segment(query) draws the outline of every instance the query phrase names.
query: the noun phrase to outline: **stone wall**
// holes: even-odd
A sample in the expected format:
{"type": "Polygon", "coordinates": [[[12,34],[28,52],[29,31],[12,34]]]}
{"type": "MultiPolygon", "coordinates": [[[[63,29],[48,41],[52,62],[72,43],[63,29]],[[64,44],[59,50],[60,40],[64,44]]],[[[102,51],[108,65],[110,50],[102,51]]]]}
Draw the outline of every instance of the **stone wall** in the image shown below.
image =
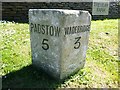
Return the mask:
{"type": "MultiPolygon", "coordinates": [[[[50,3],[44,2],[3,2],[2,5],[2,20],[14,21],[19,22],[28,22],[28,10],[30,9],[34,9],[32,8],[37,9],[71,9],[75,10],[73,9],[78,10],[86,10],[90,12],[92,15],[92,2],[73,2],[75,3],[71,2],[48,2],[50,3]]],[[[99,19],[112,18],[116,18],[120,17],[118,13],[118,12],[120,9],[118,11],[118,3],[114,2],[111,2],[110,4],[109,15],[105,16],[106,15],[102,16],[104,15],[99,16],[101,15],[97,16],[92,16],[92,19],[99,19]]]]}

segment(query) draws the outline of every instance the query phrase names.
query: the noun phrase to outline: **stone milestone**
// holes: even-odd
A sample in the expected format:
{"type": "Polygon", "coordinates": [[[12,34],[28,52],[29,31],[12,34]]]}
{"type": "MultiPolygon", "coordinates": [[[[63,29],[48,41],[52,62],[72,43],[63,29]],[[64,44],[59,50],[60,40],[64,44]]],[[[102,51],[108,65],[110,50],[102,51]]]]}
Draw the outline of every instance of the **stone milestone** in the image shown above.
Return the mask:
{"type": "Polygon", "coordinates": [[[33,66],[37,67],[38,69],[42,69],[46,72],[52,76],[57,79],[63,79],[72,74],[83,68],[84,64],[85,64],[86,52],[88,46],[88,42],[90,29],[91,20],[91,16],[88,11],[74,10],[53,9],[30,9],[29,12],[29,20],[30,34],[31,44],[32,58],[32,62],[33,66]]]}

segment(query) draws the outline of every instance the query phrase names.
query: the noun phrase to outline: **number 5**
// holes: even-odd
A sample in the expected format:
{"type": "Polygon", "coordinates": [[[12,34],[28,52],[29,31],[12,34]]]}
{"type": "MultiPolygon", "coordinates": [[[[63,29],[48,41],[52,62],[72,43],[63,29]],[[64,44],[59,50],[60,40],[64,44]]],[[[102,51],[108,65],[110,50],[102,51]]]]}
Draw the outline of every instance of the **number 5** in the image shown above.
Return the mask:
{"type": "Polygon", "coordinates": [[[43,39],[42,44],[43,46],[41,47],[45,50],[48,50],[49,49],[49,45],[47,44],[48,40],[47,39],[43,39]]]}

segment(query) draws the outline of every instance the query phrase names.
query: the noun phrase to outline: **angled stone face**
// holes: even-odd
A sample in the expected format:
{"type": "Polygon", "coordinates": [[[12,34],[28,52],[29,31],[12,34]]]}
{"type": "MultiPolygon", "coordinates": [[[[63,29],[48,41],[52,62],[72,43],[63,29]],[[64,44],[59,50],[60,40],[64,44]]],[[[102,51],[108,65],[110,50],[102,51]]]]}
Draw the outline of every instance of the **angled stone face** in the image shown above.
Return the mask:
{"type": "Polygon", "coordinates": [[[88,42],[90,27],[91,18],[90,14],[86,11],[72,10],[52,9],[30,9],[29,12],[29,17],[30,35],[31,41],[32,59],[32,64],[38,68],[42,69],[52,76],[58,79],[62,79],[66,77],[75,72],[84,66],[85,62],[86,52],[88,44],[88,42]]]}

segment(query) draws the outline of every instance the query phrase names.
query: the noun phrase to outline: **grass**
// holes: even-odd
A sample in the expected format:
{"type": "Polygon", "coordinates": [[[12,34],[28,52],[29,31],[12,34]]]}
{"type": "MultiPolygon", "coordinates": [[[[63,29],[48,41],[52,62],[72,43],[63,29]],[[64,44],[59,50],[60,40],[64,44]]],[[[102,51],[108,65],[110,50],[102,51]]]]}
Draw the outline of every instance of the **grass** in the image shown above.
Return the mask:
{"type": "Polygon", "coordinates": [[[74,75],[69,77],[65,80],[63,82],[59,82],[55,80],[48,75],[44,72],[43,71],[39,71],[32,67],[31,63],[30,38],[29,30],[29,26],[26,22],[26,24],[10,22],[0,22],[0,29],[1,27],[0,34],[2,39],[0,41],[0,52],[2,55],[2,63],[0,63],[2,67],[2,73],[0,73],[0,75],[2,75],[3,80],[2,84],[3,88],[38,88],[42,87],[47,88],[94,88],[118,88],[118,83],[119,79],[118,74],[118,63],[120,63],[117,56],[118,38],[118,19],[111,19],[109,20],[105,19],[107,20],[102,20],[92,21],[91,24],[91,28],[89,42],[86,59],[86,63],[84,68],[80,70],[74,75]]]}

